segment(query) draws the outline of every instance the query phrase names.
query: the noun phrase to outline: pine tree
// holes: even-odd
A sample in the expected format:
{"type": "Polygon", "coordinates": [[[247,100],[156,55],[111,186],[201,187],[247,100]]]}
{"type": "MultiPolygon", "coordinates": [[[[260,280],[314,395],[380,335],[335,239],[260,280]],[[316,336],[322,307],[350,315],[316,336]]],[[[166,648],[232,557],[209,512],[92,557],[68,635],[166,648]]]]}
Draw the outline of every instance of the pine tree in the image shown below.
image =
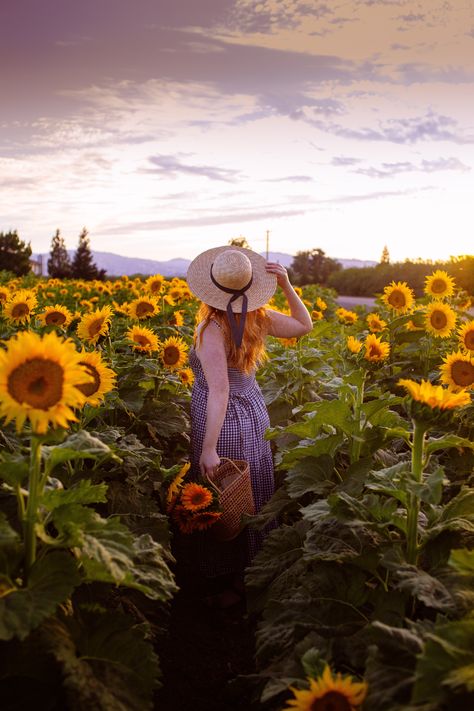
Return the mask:
{"type": "Polygon", "coordinates": [[[16,230],[5,233],[0,232],[0,270],[10,271],[18,276],[22,276],[27,274],[31,271],[30,259],[32,252],[31,245],[26,243],[20,239],[16,230]]]}
{"type": "Polygon", "coordinates": [[[79,243],[72,262],[72,274],[74,278],[87,280],[100,279],[104,279],[106,274],[105,270],[99,270],[93,261],[87,229],[84,227],[79,237],[79,243]]]}
{"type": "Polygon", "coordinates": [[[60,230],[58,229],[51,242],[50,256],[47,265],[49,275],[54,278],[67,278],[72,276],[72,267],[68,253],[63,239],[60,235],[60,230]]]}
{"type": "Polygon", "coordinates": [[[389,251],[387,245],[385,245],[383,249],[380,261],[380,264],[389,264],[390,262],[390,258],[389,251]]]}

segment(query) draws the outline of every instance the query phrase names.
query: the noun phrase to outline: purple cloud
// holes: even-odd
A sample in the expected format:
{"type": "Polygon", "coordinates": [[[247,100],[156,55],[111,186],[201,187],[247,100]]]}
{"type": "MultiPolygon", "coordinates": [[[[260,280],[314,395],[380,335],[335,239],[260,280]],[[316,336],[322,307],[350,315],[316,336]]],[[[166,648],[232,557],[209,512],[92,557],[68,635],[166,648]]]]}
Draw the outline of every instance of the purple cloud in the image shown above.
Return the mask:
{"type": "Polygon", "coordinates": [[[162,155],[158,156],[153,156],[149,158],[150,163],[155,166],[153,169],[145,169],[140,172],[157,174],[169,177],[174,177],[178,174],[186,174],[204,177],[213,180],[228,182],[232,182],[236,180],[239,174],[238,171],[211,166],[195,165],[182,163],[179,159],[174,156],[168,155],[162,155]]]}

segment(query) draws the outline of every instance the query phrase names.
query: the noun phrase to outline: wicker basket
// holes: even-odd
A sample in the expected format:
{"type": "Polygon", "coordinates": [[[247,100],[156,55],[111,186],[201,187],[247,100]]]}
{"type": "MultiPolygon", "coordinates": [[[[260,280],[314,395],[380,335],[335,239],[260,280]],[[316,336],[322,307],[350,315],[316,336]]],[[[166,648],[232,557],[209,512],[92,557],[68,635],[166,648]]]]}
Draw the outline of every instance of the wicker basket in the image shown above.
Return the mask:
{"type": "Polygon", "coordinates": [[[210,484],[218,493],[222,515],[210,529],[216,538],[221,541],[228,541],[237,537],[243,528],[241,518],[243,514],[254,515],[255,509],[248,462],[241,460],[234,460],[221,457],[221,463],[212,475],[206,475],[210,484]]]}

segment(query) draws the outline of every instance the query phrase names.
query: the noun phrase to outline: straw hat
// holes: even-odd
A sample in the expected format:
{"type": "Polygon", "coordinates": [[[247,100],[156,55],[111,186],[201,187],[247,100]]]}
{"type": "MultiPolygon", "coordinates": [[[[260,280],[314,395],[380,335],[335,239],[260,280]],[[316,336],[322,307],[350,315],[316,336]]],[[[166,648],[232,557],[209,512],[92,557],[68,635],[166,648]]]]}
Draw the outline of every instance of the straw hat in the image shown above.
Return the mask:
{"type": "Polygon", "coordinates": [[[224,311],[230,307],[234,313],[243,313],[244,293],[247,298],[247,310],[252,311],[266,304],[274,294],[277,285],[276,276],[265,270],[266,260],[258,254],[248,249],[232,246],[223,246],[206,250],[195,258],[189,266],[187,273],[187,282],[192,293],[205,303],[213,307],[224,311]]]}

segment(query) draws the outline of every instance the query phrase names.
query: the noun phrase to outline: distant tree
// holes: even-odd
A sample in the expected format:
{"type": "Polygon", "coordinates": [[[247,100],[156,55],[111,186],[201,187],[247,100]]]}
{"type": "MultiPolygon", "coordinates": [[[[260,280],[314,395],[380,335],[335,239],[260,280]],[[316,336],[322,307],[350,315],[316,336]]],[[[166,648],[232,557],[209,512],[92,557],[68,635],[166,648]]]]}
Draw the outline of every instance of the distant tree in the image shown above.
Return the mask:
{"type": "Polygon", "coordinates": [[[67,278],[72,276],[72,266],[65,244],[64,239],[61,237],[59,228],[56,232],[51,241],[50,256],[47,263],[48,272],[51,277],[56,278],[67,278]]]}
{"type": "Polygon", "coordinates": [[[292,279],[296,284],[300,285],[315,283],[322,284],[326,284],[330,275],[334,272],[339,271],[341,267],[340,263],[333,259],[326,256],[322,249],[318,248],[310,251],[304,251],[296,253],[290,268],[290,275],[292,279]]]}
{"type": "Polygon", "coordinates": [[[381,257],[380,260],[380,264],[389,264],[390,262],[390,258],[389,251],[387,245],[385,245],[382,251],[381,257]]]}
{"type": "Polygon", "coordinates": [[[85,227],[80,234],[79,239],[78,246],[73,258],[72,267],[72,274],[74,278],[88,280],[99,279],[104,280],[106,273],[102,268],[100,271],[93,261],[93,257],[88,236],[88,232],[85,227]]]}
{"type": "Polygon", "coordinates": [[[252,249],[251,248],[246,238],[241,236],[241,237],[236,238],[232,238],[229,242],[230,247],[231,246],[235,246],[248,249],[252,249]]]}
{"type": "Polygon", "coordinates": [[[13,273],[18,276],[22,276],[28,274],[31,269],[30,260],[32,252],[31,245],[26,243],[20,239],[16,230],[5,233],[0,232],[0,270],[5,270],[13,273]]]}

